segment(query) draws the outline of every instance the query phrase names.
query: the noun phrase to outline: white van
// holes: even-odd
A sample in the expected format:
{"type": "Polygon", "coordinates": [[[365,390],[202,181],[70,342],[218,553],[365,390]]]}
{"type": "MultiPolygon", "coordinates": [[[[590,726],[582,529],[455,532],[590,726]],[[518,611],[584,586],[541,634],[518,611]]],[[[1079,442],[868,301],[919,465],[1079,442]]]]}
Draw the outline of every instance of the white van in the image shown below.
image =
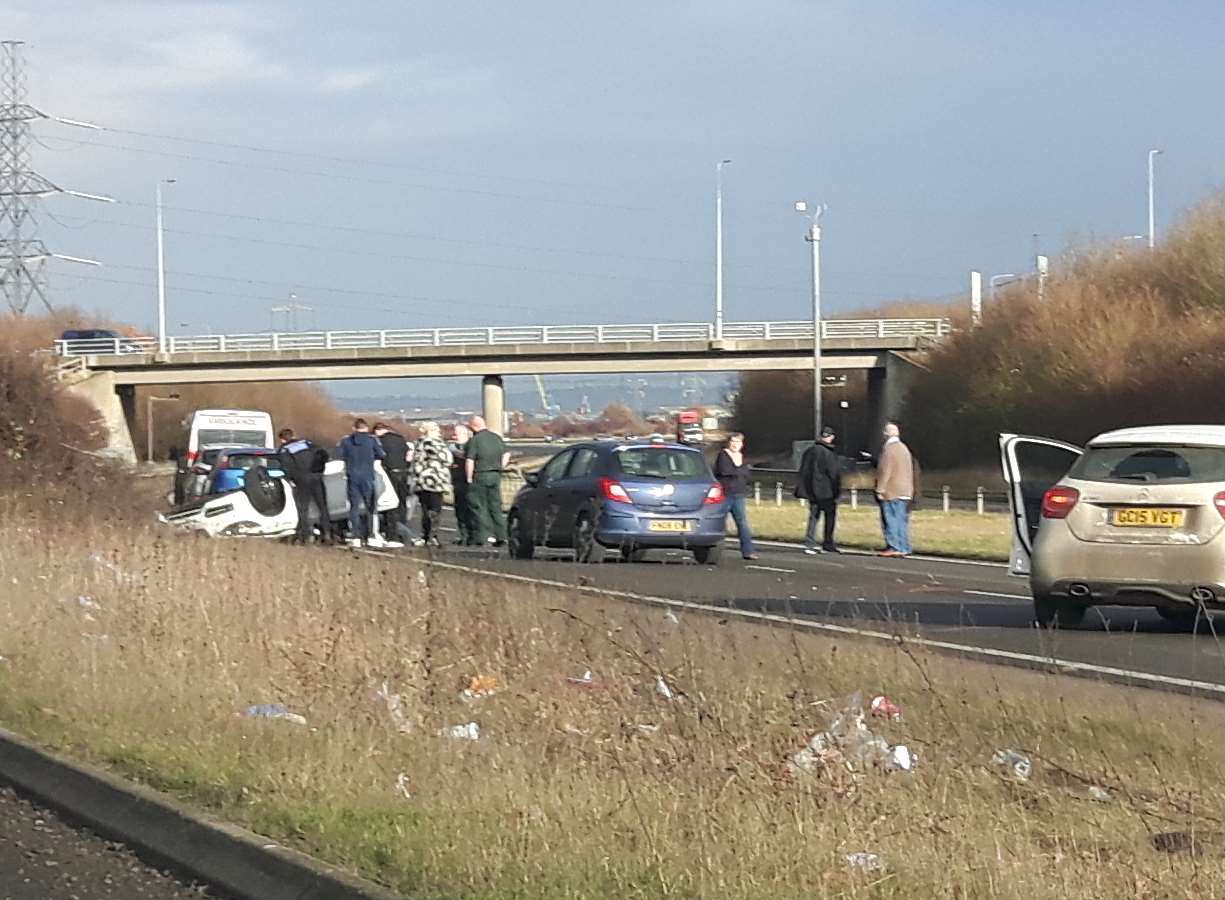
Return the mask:
{"type": "Polygon", "coordinates": [[[276,445],[271,414],[262,411],[206,409],[194,411],[190,423],[182,476],[186,479],[186,495],[191,497],[199,494],[217,452],[223,449],[243,447],[270,448],[276,445]]]}

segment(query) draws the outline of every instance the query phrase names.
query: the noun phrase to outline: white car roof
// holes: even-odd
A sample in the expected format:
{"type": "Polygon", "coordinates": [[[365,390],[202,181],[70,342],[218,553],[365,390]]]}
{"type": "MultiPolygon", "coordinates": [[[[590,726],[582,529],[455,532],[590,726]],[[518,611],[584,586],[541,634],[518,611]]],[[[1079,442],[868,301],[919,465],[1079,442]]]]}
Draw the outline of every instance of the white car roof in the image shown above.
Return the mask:
{"type": "Polygon", "coordinates": [[[1225,447],[1225,425],[1166,425],[1127,428],[1108,432],[1097,436],[1089,442],[1090,446],[1103,446],[1127,444],[1176,444],[1218,446],[1225,447]]]}

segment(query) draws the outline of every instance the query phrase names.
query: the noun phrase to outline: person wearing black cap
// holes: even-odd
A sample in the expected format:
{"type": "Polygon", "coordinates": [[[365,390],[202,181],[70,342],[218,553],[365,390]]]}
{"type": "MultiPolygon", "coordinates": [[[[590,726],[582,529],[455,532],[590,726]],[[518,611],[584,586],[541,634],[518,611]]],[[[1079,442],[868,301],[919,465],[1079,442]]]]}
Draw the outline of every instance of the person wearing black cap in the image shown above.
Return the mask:
{"type": "Polygon", "coordinates": [[[841,467],[840,460],[834,448],[835,433],[831,427],[822,427],[819,441],[806,450],[802,458],[795,491],[796,496],[807,501],[810,507],[805,538],[805,553],[811,555],[825,552],[840,553],[834,538],[837,518],[837,503],[841,493],[841,467]],[[818,520],[824,515],[824,529],[822,545],[818,548],[816,542],[818,520]]]}

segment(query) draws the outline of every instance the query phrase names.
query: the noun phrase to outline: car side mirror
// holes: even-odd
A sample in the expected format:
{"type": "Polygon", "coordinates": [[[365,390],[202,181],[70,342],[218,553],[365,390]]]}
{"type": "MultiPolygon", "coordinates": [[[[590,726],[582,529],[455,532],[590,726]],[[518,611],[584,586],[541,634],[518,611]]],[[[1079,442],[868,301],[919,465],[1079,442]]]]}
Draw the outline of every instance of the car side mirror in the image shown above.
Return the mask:
{"type": "Polygon", "coordinates": [[[199,475],[207,475],[212,469],[211,465],[204,463],[198,463],[192,467],[193,473],[199,475]]]}
{"type": "Polygon", "coordinates": [[[535,487],[539,485],[540,477],[540,472],[531,472],[525,474],[524,479],[526,484],[531,487],[535,487]]]}

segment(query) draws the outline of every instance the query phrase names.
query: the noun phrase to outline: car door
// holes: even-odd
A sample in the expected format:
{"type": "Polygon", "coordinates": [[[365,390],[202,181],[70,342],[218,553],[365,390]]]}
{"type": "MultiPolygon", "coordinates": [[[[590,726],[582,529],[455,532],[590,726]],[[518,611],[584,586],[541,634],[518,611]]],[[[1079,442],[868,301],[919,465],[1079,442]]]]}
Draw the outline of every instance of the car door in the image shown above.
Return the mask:
{"type": "Polygon", "coordinates": [[[539,472],[537,484],[522,500],[521,511],[534,543],[541,544],[548,544],[559,515],[558,504],[558,490],[573,456],[573,449],[568,449],[559,453],[549,460],[539,472]]]}
{"type": "Polygon", "coordinates": [[[1063,478],[1083,452],[1082,448],[1053,439],[1020,435],[1000,434],[1001,460],[1004,478],[1008,485],[1011,543],[1009,570],[1012,575],[1029,575],[1034,541],[1040,523],[1042,499],[1047,490],[1063,478]]]}
{"type": "Polygon", "coordinates": [[[572,540],[574,526],[580,512],[589,507],[593,496],[593,478],[600,466],[600,452],[593,447],[579,447],[574,450],[564,476],[554,487],[557,513],[550,524],[550,544],[565,545],[572,540]]]}

